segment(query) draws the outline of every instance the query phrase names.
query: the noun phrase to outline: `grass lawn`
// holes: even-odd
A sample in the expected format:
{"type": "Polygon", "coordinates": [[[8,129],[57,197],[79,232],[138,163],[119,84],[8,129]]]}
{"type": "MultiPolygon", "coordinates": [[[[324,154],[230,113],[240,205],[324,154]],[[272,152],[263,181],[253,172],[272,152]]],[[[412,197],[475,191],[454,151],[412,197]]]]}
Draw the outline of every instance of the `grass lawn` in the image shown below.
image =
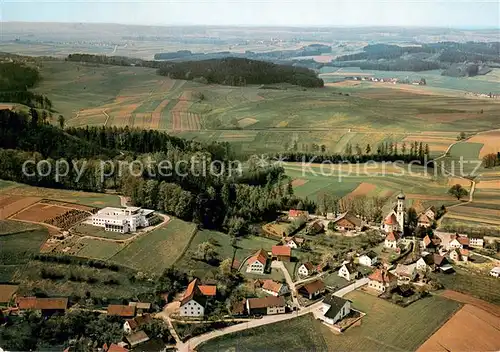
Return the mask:
{"type": "Polygon", "coordinates": [[[43,229],[41,230],[45,229],[43,227],[36,224],[27,223],[19,221],[9,220],[0,220],[0,235],[7,235],[15,233],[38,229],[38,230],[43,229]]]}
{"type": "Polygon", "coordinates": [[[446,321],[461,307],[460,303],[437,296],[426,297],[404,308],[359,291],[354,291],[344,297],[353,301],[353,307],[367,314],[362,318],[361,326],[350,328],[341,335],[334,335],[329,328],[321,325],[319,330],[325,338],[328,346],[335,346],[335,350],[346,351],[414,351],[425,341],[446,321]]]}
{"type": "Polygon", "coordinates": [[[25,226],[23,232],[23,224],[19,225],[19,223],[11,221],[0,221],[0,228],[6,229],[8,227],[16,233],[10,234],[4,232],[0,237],[0,281],[7,282],[12,280],[12,276],[18,269],[22,269],[34,254],[39,253],[40,248],[48,237],[48,230],[40,226],[37,227],[30,224],[25,226]]]}
{"type": "Polygon", "coordinates": [[[171,220],[164,226],[136,239],[122,250],[110,258],[111,261],[137,269],[137,270],[159,275],[168,267],[174,264],[178,257],[189,243],[191,236],[195,230],[195,225],[172,217],[171,220]]]}
{"type": "Polygon", "coordinates": [[[493,277],[489,276],[487,272],[475,273],[467,271],[455,266],[455,274],[439,274],[438,278],[441,283],[448,289],[464,293],[497,305],[500,305],[500,280],[493,277]]]}
{"type": "Polygon", "coordinates": [[[79,233],[83,235],[87,235],[92,236],[105,238],[122,240],[126,239],[134,235],[133,233],[126,233],[124,234],[116,232],[108,231],[104,230],[104,228],[82,223],[75,226],[72,230],[79,233]]]}
{"type": "Polygon", "coordinates": [[[0,180],[0,189],[2,189],[13,186],[14,184],[15,186],[15,183],[10,181],[0,180]]]}
{"type": "Polygon", "coordinates": [[[110,258],[121,250],[124,246],[123,244],[86,238],[87,239],[82,239],[79,243],[84,245],[76,254],[76,256],[89,258],[96,259],[106,260],[110,258]]]}
{"type": "Polygon", "coordinates": [[[197,350],[201,352],[210,351],[223,351],[234,350],[243,352],[250,351],[324,351],[328,350],[328,346],[323,337],[317,332],[321,324],[317,321],[310,314],[293,319],[226,335],[213,339],[199,346],[197,350]]]}

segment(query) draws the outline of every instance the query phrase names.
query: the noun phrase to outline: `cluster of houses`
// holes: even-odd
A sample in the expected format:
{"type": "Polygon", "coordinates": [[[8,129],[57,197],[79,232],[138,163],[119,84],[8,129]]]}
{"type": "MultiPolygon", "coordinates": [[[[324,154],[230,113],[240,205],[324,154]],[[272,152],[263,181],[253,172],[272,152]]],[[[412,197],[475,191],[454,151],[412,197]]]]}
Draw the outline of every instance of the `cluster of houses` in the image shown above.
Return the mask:
{"type": "Polygon", "coordinates": [[[370,76],[347,76],[343,78],[346,80],[376,82],[398,84],[398,83],[403,84],[422,85],[426,85],[426,81],[425,79],[421,79],[417,81],[410,81],[407,77],[407,79],[402,80],[398,78],[382,78],[370,76]]]}

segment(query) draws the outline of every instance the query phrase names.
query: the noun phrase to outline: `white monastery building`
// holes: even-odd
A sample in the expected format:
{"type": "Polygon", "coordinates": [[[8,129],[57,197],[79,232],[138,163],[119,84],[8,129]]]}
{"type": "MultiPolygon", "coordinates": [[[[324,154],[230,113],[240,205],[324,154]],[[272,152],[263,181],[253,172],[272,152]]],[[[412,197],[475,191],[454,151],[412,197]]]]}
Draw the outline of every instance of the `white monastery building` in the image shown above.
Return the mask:
{"type": "Polygon", "coordinates": [[[154,214],[154,210],[144,209],[137,207],[129,207],[121,208],[107,207],[100,210],[94,215],[92,216],[91,221],[93,226],[103,227],[107,231],[119,232],[121,233],[136,232],[138,228],[146,227],[150,225],[150,221],[154,214]]]}

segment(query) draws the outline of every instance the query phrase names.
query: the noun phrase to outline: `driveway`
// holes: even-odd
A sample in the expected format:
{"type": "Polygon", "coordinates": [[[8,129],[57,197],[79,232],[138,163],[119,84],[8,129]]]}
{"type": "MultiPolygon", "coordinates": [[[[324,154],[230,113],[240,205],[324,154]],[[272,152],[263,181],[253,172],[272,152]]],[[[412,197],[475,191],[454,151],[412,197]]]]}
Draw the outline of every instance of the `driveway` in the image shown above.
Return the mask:
{"type": "Polygon", "coordinates": [[[300,308],[299,302],[297,298],[297,294],[296,292],[295,285],[288,271],[284,265],[283,262],[279,261],[272,261],[271,264],[271,268],[273,268],[280,269],[283,273],[286,281],[290,289],[293,302],[295,306],[295,307],[300,308]]]}

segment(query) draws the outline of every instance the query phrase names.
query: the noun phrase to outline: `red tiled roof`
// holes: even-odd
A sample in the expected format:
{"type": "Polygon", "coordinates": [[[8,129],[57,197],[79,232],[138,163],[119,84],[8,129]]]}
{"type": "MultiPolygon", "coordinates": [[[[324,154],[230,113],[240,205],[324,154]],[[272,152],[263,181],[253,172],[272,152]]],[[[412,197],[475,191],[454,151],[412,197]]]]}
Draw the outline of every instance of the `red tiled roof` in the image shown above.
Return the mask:
{"type": "Polygon", "coordinates": [[[111,344],[107,352],[128,352],[128,349],[127,349],[116,344],[111,344]]]}
{"type": "Polygon", "coordinates": [[[391,231],[386,237],[386,240],[391,241],[397,241],[398,238],[399,240],[399,236],[398,234],[391,231]]]}
{"type": "Polygon", "coordinates": [[[208,285],[199,285],[198,287],[202,294],[206,296],[215,296],[216,294],[216,286],[208,285]]]}
{"type": "Polygon", "coordinates": [[[393,214],[391,214],[391,215],[385,218],[385,222],[384,223],[388,225],[394,225],[398,223],[397,220],[396,216],[393,214]]]}
{"type": "Polygon", "coordinates": [[[397,280],[397,277],[391,273],[385,270],[379,269],[376,270],[376,271],[372,273],[369,277],[370,280],[372,280],[383,283],[389,283],[397,280]]]}
{"type": "Polygon", "coordinates": [[[194,279],[194,280],[190,282],[186,290],[182,299],[181,300],[181,305],[185,305],[184,304],[192,299],[197,291],[199,291],[197,284],[197,279],[194,279]]]}
{"type": "Polygon", "coordinates": [[[121,305],[108,305],[107,311],[107,315],[117,316],[126,317],[131,317],[135,315],[135,311],[136,307],[135,306],[121,305]]]}
{"type": "Polygon", "coordinates": [[[308,283],[301,287],[301,289],[305,289],[307,293],[312,294],[319,292],[325,289],[325,285],[323,281],[321,280],[315,280],[315,281],[308,283]]]}
{"type": "Polygon", "coordinates": [[[426,214],[421,214],[418,219],[418,222],[421,223],[430,224],[431,220],[429,218],[426,214]]]}
{"type": "Polygon", "coordinates": [[[48,298],[26,297],[19,297],[16,301],[17,305],[19,309],[23,309],[46,310],[64,310],[67,308],[68,300],[67,298],[48,298]]]}
{"type": "Polygon", "coordinates": [[[267,260],[268,256],[267,252],[262,249],[258,251],[248,260],[248,265],[250,265],[257,261],[264,265],[265,267],[267,260]]]}
{"type": "Polygon", "coordinates": [[[267,296],[269,297],[259,298],[250,298],[247,300],[249,308],[251,309],[256,308],[279,307],[284,307],[285,305],[285,301],[283,297],[279,296],[280,297],[272,296],[267,296]]]}
{"type": "Polygon", "coordinates": [[[431,240],[428,235],[426,235],[423,240],[425,247],[427,247],[431,242],[431,240]]]}
{"type": "Polygon", "coordinates": [[[128,319],[126,320],[128,323],[131,329],[133,330],[140,326],[149,323],[151,320],[151,316],[148,314],[144,314],[146,315],[136,317],[132,319],[128,319]]]}
{"type": "Polygon", "coordinates": [[[460,249],[460,254],[463,256],[468,256],[469,254],[469,250],[465,249],[460,249]]]}
{"type": "Polygon", "coordinates": [[[289,216],[292,217],[297,217],[302,215],[306,215],[307,213],[306,211],[300,210],[291,209],[290,211],[289,209],[289,216]]]}
{"type": "Polygon", "coordinates": [[[272,249],[272,255],[275,256],[291,256],[291,248],[287,246],[273,246],[272,249]]]}
{"type": "Polygon", "coordinates": [[[274,281],[272,280],[265,280],[263,285],[262,288],[263,289],[276,293],[280,293],[279,292],[282,286],[282,284],[274,281]]]}
{"type": "Polygon", "coordinates": [[[310,262],[307,262],[303,263],[303,264],[309,272],[310,271],[315,269],[314,265],[310,262]]]}
{"type": "Polygon", "coordinates": [[[459,243],[463,245],[467,245],[468,247],[469,243],[469,238],[464,236],[459,236],[457,239],[459,243]]]}

